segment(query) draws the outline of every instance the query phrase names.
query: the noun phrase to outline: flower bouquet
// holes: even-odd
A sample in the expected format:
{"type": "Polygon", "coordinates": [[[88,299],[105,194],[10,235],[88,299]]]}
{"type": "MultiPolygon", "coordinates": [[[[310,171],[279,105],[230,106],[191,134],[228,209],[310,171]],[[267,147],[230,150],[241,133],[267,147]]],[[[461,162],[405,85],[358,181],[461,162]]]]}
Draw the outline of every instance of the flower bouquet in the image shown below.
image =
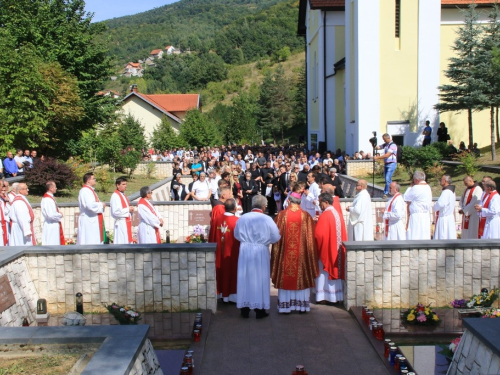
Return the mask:
{"type": "Polygon", "coordinates": [[[186,237],[186,243],[202,243],[206,242],[205,235],[205,229],[200,225],[196,225],[193,230],[193,234],[190,234],[192,235],[186,237]]]}
{"type": "Polygon", "coordinates": [[[141,314],[129,308],[120,306],[115,303],[106,306],[109,313],[115,317],[115,318],[121,325],[138,324],[138,322],[141,318],[141,314]]]}
{"type": "Polygon", "coordinates": [[[467,308],[480,307],[491,307],[493,303],[498,298],[499,290],[498,288],[493,288],[489,293],[487,288],[482,288],[480,294],[474,295],[471,298],[469,302],[467,302],[467,308]]]}
{"type": "Polygon", "coordinates": [[[65,241],[66,245],[76,245],[76,240],[73,238],[66,238],[65,241]]]}
{"type": "Polygon", "coordinates": [[[452,360],[455,352],[461,340],[462,336],[460,336],[452,341],[448,346],[440,345],[442,349],[439,353],[446,357],[450,364],[452,360]]]}
{"type": "Polygon", "coordinates": [[[481,317],[484,318],[500,318],[500,309],[491,309],[486,311],[485,311],[483,316],[481,317]]]}
{"type": "Polygon", "coordinates": [[[461,300],[456,299],[449,304],[454,308],[465,308],[467,307],[467,303],[468,301],[464,299],[459,299],[461,300]]]}
{"type": "Polygon", "coordinates": [[[427,326],[437,325],[441,322],[435,311],[430,308],[430,305],[426,306],[420,303],[415,306],[410,308],[402,313],[402,319],[403,323],[412,325],[427,326]]]}

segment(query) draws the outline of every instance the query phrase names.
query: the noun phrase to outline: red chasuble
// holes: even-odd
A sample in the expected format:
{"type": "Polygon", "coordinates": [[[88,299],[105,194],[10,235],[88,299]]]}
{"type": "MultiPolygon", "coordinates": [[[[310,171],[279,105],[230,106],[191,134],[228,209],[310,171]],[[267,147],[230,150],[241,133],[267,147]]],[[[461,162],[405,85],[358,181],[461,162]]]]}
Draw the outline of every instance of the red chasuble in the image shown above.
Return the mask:
{"type": "Polygon", "coordinates": [[[219,217],[224,215],[225,211],[225,207],[222,203],[222,205],[218,205],[214,206],[211,213],[210,228],[209,234],[208,241],[212,243],[216,242],[216,234],[217,230],[216,225],[216,221],[219,217]]]}
{"type": "MultiPolygon", "coordinates": [[[[66,245],[65,239],[61,222],[59,222],[59,227],[60,241],[60,245],[66,245]]],[[[49,194],[45,193],[43,197],[43,198],[47,198],[52,199],[55,205],[57,212],[60,213],[59,209],[55,200],[54,197],[49,194]]]]}
{"type": "Polygon", "coordinates": [[[341,225],[341,232],[342,236],[341,240],[343,241],[347,241],[347,231],[343,214],[342,209],[340,203],[339,197],[335,196],[333,196],[333,206],[336,211],[337,211],[341,225]]]}
{"type": "Polygon", "coordinates": [[[333,207],[328,207],[320,216],[315,229],[315,236],[317,244],[319,257],[324,265],[324,269],[329,275],[329,280],[340,279],[345,279],[344,271],[345,261],[345,249],[341,242],[347,239],[346,229],[341,227],[341,218],[333,207]]]}
{"type": "Polygon", "coordinates": [[[280,212],[276,218],[276,223],[280,231],[281,237],[278,243],[274,244],[272,248],[271,259],[271,278],[275,287],[279,289],[292,290],[301,290],[315,286],[315,279],[319,274],[317,253],[314,238],[314,223],[311,216],[305,211],[301,209],[299,205],[291,203],[286,210],[280,212]]]}
{"type": "MultiPolygon", "coordinates": [[[[132,233],[132,225],[130,212],[128,216],[126,219],[126,226],[127,230],[128,242],[129,244],[133,242],[132,233]]],[[[118,190],[115,190],[115,193],[119,196],[122,206],[123,210],[131,206],[130,205],[127,197],[122,193],[118,190]]]]}
{"type": "Polygon", "coordinates": [[[13,201],[13,203],[17,201],[22,201],[27,207],[29,211],[30,219],[30,225],[32,234],[31,235],[32,239],[32,243],[35,247],[36,245],[35,235],[34,226],[34,214],[33,210],[28,202],[20,195],[16,195],[13,201]]]}
{"type": "Polygon", "coordinates": [[[227,297],[231,294],[237,294],[237,274],[239,251],[240,242],[234,238],[234,231],[238,218],[233,215],[219,215],[213,225],[216,229],[215,240],[217,244],[216,253],[216,272],[217,294],[222,294],[222,297],[227,297]]]}

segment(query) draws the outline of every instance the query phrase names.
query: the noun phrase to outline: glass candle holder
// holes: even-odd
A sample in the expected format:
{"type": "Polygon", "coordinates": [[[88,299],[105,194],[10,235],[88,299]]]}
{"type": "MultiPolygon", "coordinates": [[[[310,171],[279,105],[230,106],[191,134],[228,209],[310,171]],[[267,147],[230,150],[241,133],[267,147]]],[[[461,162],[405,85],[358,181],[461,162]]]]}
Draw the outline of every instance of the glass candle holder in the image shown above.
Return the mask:
{"type": "Polygon", "coordinates": [[[369,310],[366,310],[366,317],[365,321],[368,325],[369,323],[369,318],[372,317],[373,317],[373,311],[369,310]]]}
{"type": "Polygon", "coordinates": [[[396,354],[395,357],[394,361],[394,365],[393,365],[395,369],[395,370],[399,372],[399,368],[400,364],[399,359],[400,358],[403,356],[400,354],[396,354]]]}
{"type": "Polygon", "coordinates": [[[376,339],[380,341],[383,341],[385,337],[385,332],[382,323],[378,323],[376,334],[376,339]]]}
{"type": "Polygon", "coordinates": [[[368,325],[370,330],[373,330],[373,324],[376,323],[376,320],[373,316],[369,318],[369,322],[368,325]]]}
{"type": "Polygon", "coordinates": [[[390,347],[389,343],[391,343],[391,339],[385,339],[384,342],[384,357],[387,358],[389,357],[389,351],[390,347]]]}
{"type": "Polygon", "coordinates": [[[405,357],[404,356],[400,356],[402,357],[399,357],[399,366],[400,372],[401,374],[402,370],[407,370],[407,361],[405,357]]]}
{"type": "Polygon", "coordinates": [[[196,324],[195,326],[195,330],[199,330],[201,334],[202,328],[202,324],[196,324]]]}
{"type": "Polygon", "coordinates": [[[409,373],[407,369],[400,369],[400,375],[408,375],[409,373]]]}
{"type": "Polygon", "coordinates": [[[199,342],[201,338],[200,335],[201,337],[201,332],[198,330],[194,330],[194,340],[195,342],[199,342]]]}
{"type": "Polygon", "coordinates": [[[391,366],[394,366],[396,354],[397,354],[397,347],[393,346],[391,346],[390,349],[390,354],[389,358],[391,366]]]}
{"type": "Polygon", "coordinates": [[[185,366],[181,368],[180,374],[183,375],[189,374],[189,368],[185,366]]]}
{"type": "Polygon", "coordinates": [[[366,310],[368,309],[366,305],[362,305],[362,319],[365,320],[366,320],[366,310]]]}

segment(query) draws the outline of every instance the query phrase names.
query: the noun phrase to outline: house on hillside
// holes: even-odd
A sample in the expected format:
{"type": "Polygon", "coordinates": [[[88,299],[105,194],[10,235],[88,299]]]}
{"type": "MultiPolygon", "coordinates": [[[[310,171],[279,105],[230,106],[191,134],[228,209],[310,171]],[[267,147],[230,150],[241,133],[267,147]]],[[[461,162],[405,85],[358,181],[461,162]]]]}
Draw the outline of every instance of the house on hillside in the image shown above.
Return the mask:
{"type": "Polygon", "coordinates": [[[173,46],[167,46],[166,45],[165,50],[168,56],[169,55],[179,53],[181,52],[179,51],[173,46]]]}
{"type": "Polygon", "coordinates": [[[188,110],[197,109],[201,111],[200,94],[161,94],[147,95],[138,92],[137,85],[132,85],[130,92],[121,102],[121,112],[126,115],[131,115],[141,123],[145,129],[145,135],[149,140],[155,128],[159,125],[163,118],[167,118],[174,130],[178,132],[188,110]]]}
{"type": "Polygon", "coordinates": [[[162,58],[164,53],[162,49],[155,49],[150,52],[150,56],[148,56],[152,59],[160,59],[162,58]]]}
{"type": "Polygon", "coordinates": [[[100,91],[95,95],[100,96],[109,96],[116,99],[120,97],[120,93],[116,92],[118,91],[110,90],[103,90],[105,91],[100,91]]]}
{"type": "Polygon", "coordinates": [[[156,63],[155,63],[153,58],[149,57],[145,60],[145,63],[146,67],[156,67],[156,63]]]}
{"type": "MultiPolygon", "coordinates": [[[[455,55],[451,48],[457,36],[455,30],[464,23],[464,17],[459,8],[467,7],[473,0],[300,0],[298,32],[306,38],[308,142],[311,147],[334,150],[338,148],[345,149],[349,153],[370,147],[368,140],[376,130],[380,144],[382,133],[389,133],[397,144],[414,146],[422,144],[422,131],[428,119],[433,129],[432,142],[437,140],[436,134],[439,122],[444,121],[455,145],[462,141],[468,142],[467,112],[450,112],[438,114],[434,107],[439,101],[438,86],[449,83],[443,72],[448,68],[448,59],[455,55]]],[[[489,133],[477,125],[474,131],[474,139],[481,147],[489,144],[489,133]]],[[[489,111],[474,113],[474,124],[489,123],[489,111]]],[[[495,0],[475,0],[477,7],[491,7],[495,0]]],[[[487,22],[488,9],[480,15],[480,22],[487,22]]]]}
{"type": "Polygon", "coordinates": [[[133,76],[142,77],[144,69],[140,63],[139,63],[130,62],[125,65],[123,73],[124,76],[129,77],[133,76]]]}

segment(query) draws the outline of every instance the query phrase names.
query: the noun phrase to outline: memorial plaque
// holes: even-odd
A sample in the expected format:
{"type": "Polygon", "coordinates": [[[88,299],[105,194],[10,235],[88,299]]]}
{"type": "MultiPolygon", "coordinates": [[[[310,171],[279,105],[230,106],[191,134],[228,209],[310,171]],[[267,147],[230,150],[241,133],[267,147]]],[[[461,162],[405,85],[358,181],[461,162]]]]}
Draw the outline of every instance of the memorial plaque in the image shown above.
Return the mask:
{"type": "Polygon", "coordinates": [[[5,276],[0,277],[0,313],[6,310],[10,307],[16,303],[15,297],[14,295],[7,275],[3,275],[5,276]]]}
{"type": "Polygon", "coordinates": [[[131,220],[132,224],[133,227],[137,227],[139,225],[140,221],[139,215],[137,211],[134,211],[132,214],[131,220]]]}
{"type": "Polygon", "coordinates": [[[199,225],[209,225],[210,223],[211,211],[209,210],[189,210],[188,215],[188,225],[192,226],[199,225]]]}
{"type": "Polygon", "coordinates": [[[379,208],[381,207],[377,208],[376,209],[376,223],[384,223],[383,215],[385,210],[385,208],[379,208]]]}
{"type": "Polygon", "coordinates": [[[78,228],[79,218],[80,213],[78,212],[76,213],[74,213],[74,228],[76,229],[78,228]]]}

